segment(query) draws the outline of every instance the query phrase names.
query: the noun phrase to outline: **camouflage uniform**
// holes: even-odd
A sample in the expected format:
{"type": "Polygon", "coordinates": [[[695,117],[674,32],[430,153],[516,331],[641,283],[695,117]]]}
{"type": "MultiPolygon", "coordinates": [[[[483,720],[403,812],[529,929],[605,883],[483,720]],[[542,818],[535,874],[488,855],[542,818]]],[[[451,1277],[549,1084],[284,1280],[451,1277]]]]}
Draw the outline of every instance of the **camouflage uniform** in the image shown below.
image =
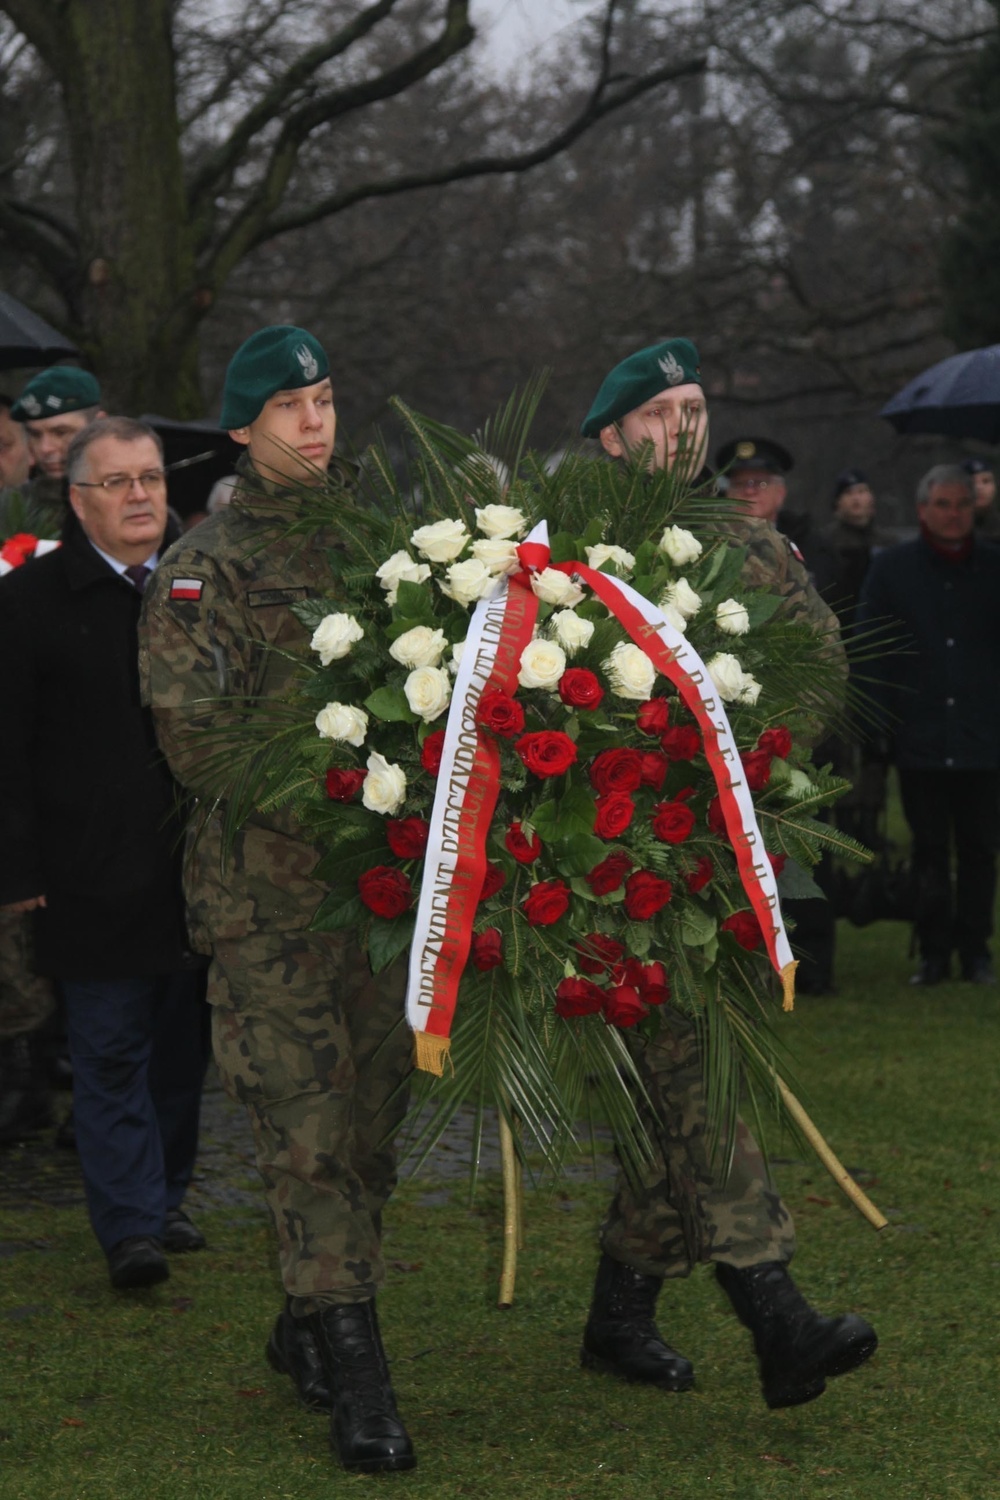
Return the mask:
{"type": "Polygon", "coordinates": [[[51,981],[33,973],[30,964],[27,918],[24,914],[0,909],[0,1042],[34,1031],[46,1021],[54,1009],[54,996],[51,981]]]}
{"type": "Polygon", "coordinates": [[[307,931],[326,889],[313,876],[321,851],[306,839],[288,810],[250,816],[226,853],[217,795],[225,779],[219,755],[252,704],[281,700],[309,635],[289,607],[297,601],[333,592],[324,556],[338,540],[332,532],[303,541],[284,534],[294,511],[294,496],[261,484],[249,469],[232,502],[169,550],[146,590],[140,634],[140,672],[161,745],[176,779],[199,799],[189,834],[185,881],[194,947],[212,954],[209,983],[216,1059],[226,1088],[248,1108],[268,1205],[277,1231],[283,1280],[297,1316],[316,1311],[323,1302],[367,1301],[385,1278],[379,1238],[379,1214],[396,1181],[392,1139],[404,1114],[412,1044],[403,1016],[404,971],[399,967],[374,979],[356,944],[346,935],[307,931]],[[185,579],[196,598],[170,598],[177,579],[185,579]]]}

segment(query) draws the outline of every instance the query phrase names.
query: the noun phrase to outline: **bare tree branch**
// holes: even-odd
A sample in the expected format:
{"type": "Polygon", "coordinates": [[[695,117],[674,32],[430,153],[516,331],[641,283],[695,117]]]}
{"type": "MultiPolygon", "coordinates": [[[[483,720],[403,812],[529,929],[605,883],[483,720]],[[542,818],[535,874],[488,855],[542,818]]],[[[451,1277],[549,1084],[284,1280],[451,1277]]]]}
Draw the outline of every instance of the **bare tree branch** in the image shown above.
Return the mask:
{"type": "Polygon", "coordinates": [[[52,237],[39,226],[37,214],[27,214],[10,199],[0,196],[0,230],[16,248],[36,261],[42,268],[69,305],[72,301],[72,291],[77,271],[77,261],[70,252],[58,245],[52,237]]]}

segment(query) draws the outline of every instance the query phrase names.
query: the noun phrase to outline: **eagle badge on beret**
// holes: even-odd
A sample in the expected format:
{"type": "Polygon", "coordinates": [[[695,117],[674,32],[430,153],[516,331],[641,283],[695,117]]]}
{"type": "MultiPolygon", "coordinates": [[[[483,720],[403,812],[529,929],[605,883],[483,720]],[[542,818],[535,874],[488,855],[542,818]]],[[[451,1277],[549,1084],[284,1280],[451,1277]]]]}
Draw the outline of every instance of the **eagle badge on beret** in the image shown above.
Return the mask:
{"type": "Polygon", "coordinates": [[[298,362],[306,379],[310,381],[315,381],[319,372],[319,364],[311,350],[304,343],[297,346],[293,352],[298,362]]]}
{"type": "Polygon", "coordinates": [[[670,386],[678,385],[684,381],[684,369],[672,353],[668,352],[666,356],[659,359],[658,364],[670,386]]]}
{"type": "Polygon", "coordinates": [[[26,412],[31,416],[37,417],[42,412],[42,406],[38,399],[32,393],[22,397],[20,403],[26,412]]]}
{"type": "Polygon", "coordinates": [[[735,457],[744,460],[752,458],[756,453],[756,445],[751,441],[745,440],[738,443],[735,450],[735,457]]]}

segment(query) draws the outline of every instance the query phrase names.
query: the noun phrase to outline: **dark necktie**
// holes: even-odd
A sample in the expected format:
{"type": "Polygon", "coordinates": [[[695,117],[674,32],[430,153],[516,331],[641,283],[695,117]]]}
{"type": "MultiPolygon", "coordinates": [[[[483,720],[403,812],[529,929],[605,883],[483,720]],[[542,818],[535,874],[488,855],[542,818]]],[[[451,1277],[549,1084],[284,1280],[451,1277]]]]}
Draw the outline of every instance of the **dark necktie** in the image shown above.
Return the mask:
{"type": "Polygon", "coordinates": [[[148,579],[152,571],[146,564],[128,565],[124,570],[124,574],[131,582],[139,593],[143,593],[148,579]]]}

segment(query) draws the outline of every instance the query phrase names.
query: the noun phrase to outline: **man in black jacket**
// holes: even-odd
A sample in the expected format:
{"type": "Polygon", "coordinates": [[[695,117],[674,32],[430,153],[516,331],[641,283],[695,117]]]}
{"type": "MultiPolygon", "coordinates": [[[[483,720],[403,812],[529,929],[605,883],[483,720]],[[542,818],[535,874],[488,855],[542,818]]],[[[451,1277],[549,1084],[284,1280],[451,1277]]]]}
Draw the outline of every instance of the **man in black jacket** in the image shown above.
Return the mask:
{"type": "Polygon", "coordinates": [[[918,903],[917,926],[922,961],[913,983],[934,985],[949,977],[952,953],[957,950],[963,980],[995,984],[989,949],[993,919],[1000,782],[1000,549],[981,541],[974,529],[974,505],[970,477],[962,468],[939,464],[923,477],[916,492],[920,537],[881,552],[873,560],[858,607],[861,624],[889,623],[898,626],[899,648],[879,664],[877,696],[885,710],[906,818],[911,828],[918,903]],[[950,865],[950,844],[954,842],[956,875],[953,899],[950,865]]]}
{"type": "Polygon", "coordinates": [[[78,1145],[92,1224],[116,1288],[151,1285],[169,1275],[164,1250],[200,1249],[204,1238],[181,1210],[197,1147],[199,1097],[208,1049],[201,966],[186,951],[175,787],[158,753],[150,717],[139,701],[137,626],[143,586],[159,557],[166,530],[166,483],[159,441],[150,429],[127,418],[109,418],[85,427],[68,455],[72,513],[62,547],[0,580],[0,625],[8,715],[0,746],[0,907],[32,914],[37,969],[61,982],[66,1003],[78,1145]]]}

